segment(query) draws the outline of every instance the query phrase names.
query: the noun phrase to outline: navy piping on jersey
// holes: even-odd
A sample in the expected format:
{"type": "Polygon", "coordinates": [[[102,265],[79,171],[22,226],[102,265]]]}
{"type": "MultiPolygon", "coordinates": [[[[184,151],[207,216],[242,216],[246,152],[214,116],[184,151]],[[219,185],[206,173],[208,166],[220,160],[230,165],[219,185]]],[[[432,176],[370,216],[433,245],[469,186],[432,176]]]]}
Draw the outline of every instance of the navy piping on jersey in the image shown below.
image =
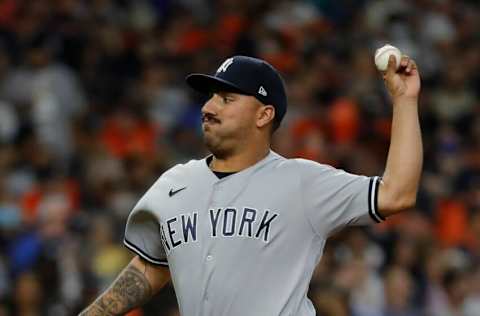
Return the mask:
{"type": "Polygon", "coordinates": [[[213,171],[214,174],[220,179],[224,178],[228,176],[237,173],[235,172],[223,172],[213,171]]]}
{"type": "MultiPolygon", "coordinates": [[[[217,178],[221,179],[233,174],[237,173],[235,172],[225,172],[213,171],[212,169],[212,171],[217,177],[217,178]]],[[[210,166],[210,164],[213,158],[213,155],[210,156],[206,158],[206,162],[207,166],[210,166]]]]}
{"type": "Polygon", "coordinates": [[[381,178],[377,176],[375,177],[370,178],[368,194],[368,200],[369,214],[374,221],[378,223],[379,223],[386,220],[385,219],[378,211],[378,191],[380,184],[381,178]]]}
{"type": "Polygon", "coordinates": [[[145,260],[149,262],[157,265],[168,266],[168,261],[154,258],[147,254],[138,247],[136,246],[125,238],[124,241],[124,245],[129,249],[134,252],[145,260]]]}

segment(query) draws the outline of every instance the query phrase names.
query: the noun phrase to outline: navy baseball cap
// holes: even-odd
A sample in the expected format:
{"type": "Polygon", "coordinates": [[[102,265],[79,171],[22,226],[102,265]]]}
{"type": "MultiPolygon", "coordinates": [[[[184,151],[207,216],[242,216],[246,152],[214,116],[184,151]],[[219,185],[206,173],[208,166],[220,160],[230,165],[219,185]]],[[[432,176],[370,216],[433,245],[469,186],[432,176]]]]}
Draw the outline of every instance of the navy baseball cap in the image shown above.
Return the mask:
{"type": "Polygon", "coordinates": [[[287,100],[285,88],[282,78],[276,69],[264,60],[245,56],[235,56],[225,60],[217,70],[214,75],[200,74],[196,73],[188,75],[186,79],[187,84],[195,90],[201,93],[208,93],[224,91],[231,92],[253,96],[265,105],[272,105],[275,109],[275,121],[279,125],[286,113],[287,107],[287,100]]]}

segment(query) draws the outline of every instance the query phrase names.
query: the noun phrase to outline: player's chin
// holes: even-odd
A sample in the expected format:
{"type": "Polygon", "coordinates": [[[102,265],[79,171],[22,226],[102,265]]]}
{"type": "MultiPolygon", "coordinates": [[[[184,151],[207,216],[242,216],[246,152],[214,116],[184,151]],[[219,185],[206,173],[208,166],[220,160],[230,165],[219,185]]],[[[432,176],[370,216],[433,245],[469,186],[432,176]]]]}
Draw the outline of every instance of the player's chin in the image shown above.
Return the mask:
{"type": "Polygon", "coordinates": [[[203,139],[203,141],[206,147],[209,149],[212,147],[214,148],[218,146],[218,141],[216,141],[216,137],[213,135],[211,130],[204,130],[203,139]]]}
{"type": "Polygon", "coordinates": [[[205,145],[208,150],[216,156],[219,154],[223,153],[224,151],[222,144],[219,138],[214,135],[210,132],[205,132],[204,135],[203,140],[205,145]]]}

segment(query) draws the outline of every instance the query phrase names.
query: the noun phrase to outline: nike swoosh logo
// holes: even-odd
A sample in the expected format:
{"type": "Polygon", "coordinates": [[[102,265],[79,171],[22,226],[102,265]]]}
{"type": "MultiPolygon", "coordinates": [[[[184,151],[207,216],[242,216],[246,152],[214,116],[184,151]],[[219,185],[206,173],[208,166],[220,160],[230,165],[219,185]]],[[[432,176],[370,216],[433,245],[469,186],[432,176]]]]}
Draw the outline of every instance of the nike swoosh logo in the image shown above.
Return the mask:
{"type": "Polygon", "coordinates": [[[184,187],[182,188],[181,188],[177,190],[175,190],[171,189],[169,192],[169,197],[171,197],[181,191],[187,188],[188,187],[184,187]]]}

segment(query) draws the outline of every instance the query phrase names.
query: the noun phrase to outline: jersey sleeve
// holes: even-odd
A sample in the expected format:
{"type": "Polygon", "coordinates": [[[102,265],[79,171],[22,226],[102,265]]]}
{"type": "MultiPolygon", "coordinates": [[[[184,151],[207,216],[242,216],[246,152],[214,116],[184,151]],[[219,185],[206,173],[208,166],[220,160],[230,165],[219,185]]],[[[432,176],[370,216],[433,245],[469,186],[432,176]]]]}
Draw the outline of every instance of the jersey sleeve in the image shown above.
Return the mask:
{"type": "Polygon", "coordinates": [[[147,261],[154,264],[168,266],[167,257],[161,240],[160,229],[160,225],[158,220],[154,213],[150,210],[147,202],[148,198],[148,191],[133,209],[128,218],[125,231],[124,244],[126,247],[147,261]]]}
{"type": "Polygon", "coordinates": [[[348,225],[363,225],[373,222],[378,223],[386,220],[377,212],[377,196],[381,178],[376,176],[370,177],[355,175],[329,166],[306,160],[299,159],[301,182],[302,199],[307,218],[311,223],[318,235],[329,235],[334,231],[348,225]]]}

